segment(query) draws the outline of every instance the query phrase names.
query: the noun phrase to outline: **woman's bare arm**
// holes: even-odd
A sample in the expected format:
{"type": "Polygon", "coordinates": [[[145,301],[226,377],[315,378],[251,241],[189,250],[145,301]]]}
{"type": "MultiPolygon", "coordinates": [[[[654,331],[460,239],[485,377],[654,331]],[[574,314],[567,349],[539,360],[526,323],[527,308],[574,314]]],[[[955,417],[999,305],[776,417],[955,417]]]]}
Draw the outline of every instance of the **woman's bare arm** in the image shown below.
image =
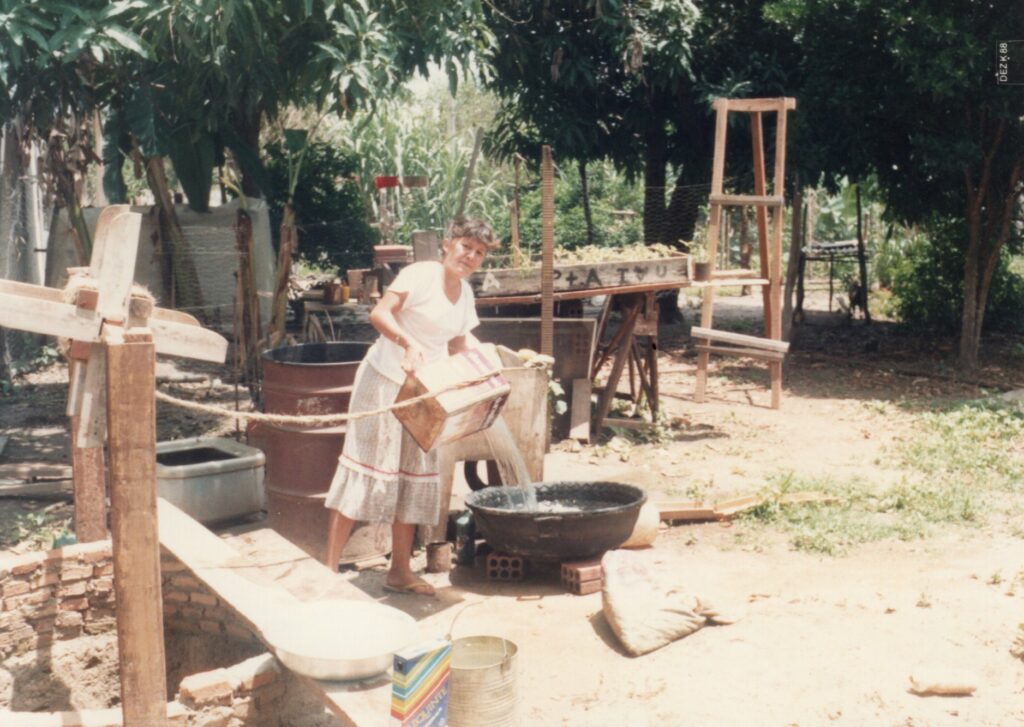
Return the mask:
{"type": "Polygon", "coordinates": [[[369,318],[371,325],[384,337],[402,347],[405,351],[405,356],[402,362],[402,369],[409,373],[424,362],[424,356],[422,351],[412,338],[402,329],[395,316],[404,303],[407,293],[394,292],[389,290],[384,293],[371,312],[369,318]]]}

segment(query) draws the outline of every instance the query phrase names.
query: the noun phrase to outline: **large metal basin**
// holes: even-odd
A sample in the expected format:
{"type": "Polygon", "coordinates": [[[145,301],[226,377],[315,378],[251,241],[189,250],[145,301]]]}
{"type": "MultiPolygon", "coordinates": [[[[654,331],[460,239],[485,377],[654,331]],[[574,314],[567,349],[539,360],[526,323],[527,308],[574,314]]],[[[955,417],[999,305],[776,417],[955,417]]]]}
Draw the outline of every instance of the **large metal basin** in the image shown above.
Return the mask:
{"type": "Polygon", "coordinates": [[[592,557],[619,546],[630,537],[641,507],[646,501],[646,493],[640,488],[625,484],[606,482],[562,482],[531,485],[526,488],[526,496],[515,487],[489,487],[469,494],[464,502],[472,512],[478,531],[494,549],[537,559],[552,560],[567,560],[592,557]],[[532,511],[528,505],[530,492],[536,495],[537,509],[532,511]]]}

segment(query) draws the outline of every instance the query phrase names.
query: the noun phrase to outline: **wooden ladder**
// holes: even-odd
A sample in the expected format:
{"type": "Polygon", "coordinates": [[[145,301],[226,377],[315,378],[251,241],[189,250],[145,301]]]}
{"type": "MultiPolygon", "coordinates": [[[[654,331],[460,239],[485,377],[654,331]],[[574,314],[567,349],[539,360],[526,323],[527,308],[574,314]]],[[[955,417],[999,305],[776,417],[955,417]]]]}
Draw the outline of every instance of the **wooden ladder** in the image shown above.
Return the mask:
{"type": "Polygon", "coordinates": [[[756,357],[767,359],[771,381],[771,406],[778,409],[781,400],[782,360],[789,344],[781,345],[782,238],[787,112],[796,109],[795,98],[716,99],[713,104],[716,114],[715,140],[707,237],[707,253],[711,271],[710,279],[692,285],[704,288],[700,327],[695,327],[690,334],[697,340],[698,362],[695,397],[697,402],[704,402],[709,357],[710,353],[751,356],[758,352],[766,353],[756,357]],[[720,235],[722,208],[727,206],[755,206],[760,257],[760,277],[753,271],[714,271],[720,235]],[[764,338],[741,335],[742,341],[724,339],[740,335],[725,336],[712,328],[715,289],[727,285],[761,285],[764,304],[764,338]],[[730,111],[750,113],[751,124],[754,185],[754,195],[725,194],[723,190],[728,115],[730,111]],[[762,119],[763,113],[777,114],[772,195],[767,194],[762,119]],[[768,235],[768,215],[771,209],[771,240],[768,235]]]}

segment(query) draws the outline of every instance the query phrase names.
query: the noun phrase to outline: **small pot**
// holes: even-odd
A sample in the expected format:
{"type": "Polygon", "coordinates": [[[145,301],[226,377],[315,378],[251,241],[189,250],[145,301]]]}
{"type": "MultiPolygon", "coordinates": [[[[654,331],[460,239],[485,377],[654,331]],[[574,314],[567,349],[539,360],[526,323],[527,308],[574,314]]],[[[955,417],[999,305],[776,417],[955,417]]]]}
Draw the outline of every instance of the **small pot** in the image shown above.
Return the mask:
{"type": "Polygon", "coordinates": [[[693,264],[694,274],[694,280],[703,282],[711,280],[712,274],[711,262],[696,262],[693,264]]]}
{"type": "Polygon", "coordinates": [[[426,572],[431,573],[436,573],[449,572],[452,566],[453,548],[452,543],[448,542],[432,542],[426,544],[426,572]]]}
{"type": "Polygon", "coordinates": [[[343,286],[339,283],[329,283],[324,288],[323,302],[328,305],[338,305],[344,302],[343,299],[343,286]]]}

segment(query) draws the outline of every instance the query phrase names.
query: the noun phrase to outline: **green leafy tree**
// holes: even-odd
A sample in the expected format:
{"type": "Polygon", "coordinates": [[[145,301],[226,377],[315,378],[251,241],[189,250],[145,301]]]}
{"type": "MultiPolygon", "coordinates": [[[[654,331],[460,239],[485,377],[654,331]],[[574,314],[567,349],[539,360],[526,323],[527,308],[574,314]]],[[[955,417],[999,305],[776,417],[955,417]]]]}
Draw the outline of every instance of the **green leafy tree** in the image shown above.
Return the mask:
{"type": "Polygon", "coordinates": [[[894,3],[883,0],[781,0],[773,5],[772,16],[788,26],[800,45],[803,58],[797,137],[800,164],[810,171],[859,179],[876,176],[892,217],[908,223],[929,222],[942,234],[959,229],[963,263],[959,363],[967,370],[977,367],[981,335],[992,284],[1004,248],[1020,249],[1019,219],[1024,180],[1024,97],[1019,88],[997,85],[994,78],[997,41],[1024,33],[1024,7],[1020,3],[920,0],[894,3]]]}

